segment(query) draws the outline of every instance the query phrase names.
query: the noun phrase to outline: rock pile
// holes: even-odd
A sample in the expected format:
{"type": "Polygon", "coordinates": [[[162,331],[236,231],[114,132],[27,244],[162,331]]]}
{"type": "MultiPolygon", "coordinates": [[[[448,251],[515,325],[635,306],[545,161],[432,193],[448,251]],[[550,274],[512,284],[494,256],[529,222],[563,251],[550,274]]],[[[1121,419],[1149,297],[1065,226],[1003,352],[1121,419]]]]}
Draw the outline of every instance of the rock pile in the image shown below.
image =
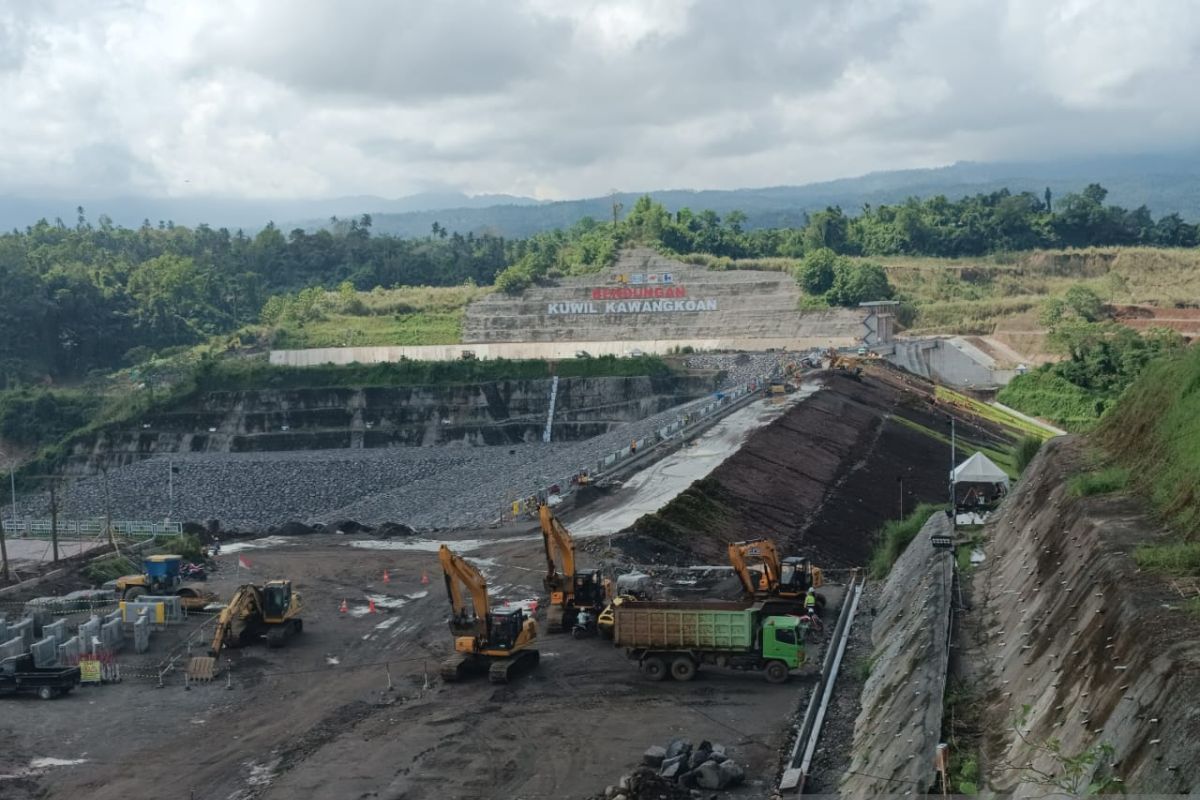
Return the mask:
{"type": "Polygon", "coordinates": [[[728,388],[752,381],[770,377],[780,370],[781,359],[788,358],[790,354],[772,353],[721,353],[717,354],[697,354],[689,356],[683,362],[688,369],[707,370],[723,370],[726,374],[721,388],[728,388]]]}
{"type": "Polygon", "coordinates": [[[650,746],[643,755],[642,765],[630,775],[624,776],[617,785],[607,787],[602,795],[596,796],[593,800],[677,800],[716,796],[709,793],[740,785],[745,779],[745,769],[728,756],[724,745],[703,741],[694,747],[687,739],[672,739],[666,747],[650,746]]]}

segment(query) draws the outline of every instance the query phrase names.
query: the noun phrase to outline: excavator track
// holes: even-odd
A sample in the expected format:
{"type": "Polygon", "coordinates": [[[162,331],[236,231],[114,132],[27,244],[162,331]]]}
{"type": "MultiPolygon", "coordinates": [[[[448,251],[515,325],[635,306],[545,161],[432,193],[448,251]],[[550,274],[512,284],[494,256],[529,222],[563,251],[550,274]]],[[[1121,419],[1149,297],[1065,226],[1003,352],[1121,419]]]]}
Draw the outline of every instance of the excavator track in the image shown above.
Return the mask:
{"type": "Polygon", "coordinates": [[[465,677],[469,670],[469,656],[462,653],[456,653],[443,660],[439,668],[439,672],[443,681],[450,682],[455,682],[465,677]]]}
{"type": "Polygon", "coordinates": [[[494,684],[506,684],[513,678],[533,669],[539,662],[539,652],[535,650],[522,650],[509,657],[494,661],[491,665],[489,671],[489,681],[494,684]]]}

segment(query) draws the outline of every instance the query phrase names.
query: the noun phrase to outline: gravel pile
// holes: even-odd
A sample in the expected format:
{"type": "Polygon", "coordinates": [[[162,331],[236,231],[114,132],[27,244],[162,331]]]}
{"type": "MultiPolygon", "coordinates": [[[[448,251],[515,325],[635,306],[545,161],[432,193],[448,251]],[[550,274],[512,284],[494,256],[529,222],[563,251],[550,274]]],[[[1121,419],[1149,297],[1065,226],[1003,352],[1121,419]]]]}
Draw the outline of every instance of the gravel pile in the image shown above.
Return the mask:
{"type": "MultiPolygon", "coordinates": [[[[163,519],[172,507],[168,489],[169,463],[175,466],[173,519],[201,522],[215,519],[226,529],[263,531],[292,520],[312,523],[349,519],[371,526],[394,521],[424,529],[481,526],[496,520],[511,501],[593,465],[600,459],[707,401],[701,399],[623,426],[583,442],[487,447],[402,448],[225,454],[215,453],[159,456],[97,476],[77,480],[60,495],[63,517],[98,517],[109,507],[114,519],[163,519]]],[[[49,516],[45,498],[34,513],[49,516]]]]}
{"type": "Polygon", "coordinates": [[[683,363],[688,369],[711,370],[724,370],[727,374],[722,388],[741,385],[753,380],[771,376],[781,368],[781,361],[789,354],[775,353],[730,353],[726,354],[699,354],[688,356],[683,363]]]}

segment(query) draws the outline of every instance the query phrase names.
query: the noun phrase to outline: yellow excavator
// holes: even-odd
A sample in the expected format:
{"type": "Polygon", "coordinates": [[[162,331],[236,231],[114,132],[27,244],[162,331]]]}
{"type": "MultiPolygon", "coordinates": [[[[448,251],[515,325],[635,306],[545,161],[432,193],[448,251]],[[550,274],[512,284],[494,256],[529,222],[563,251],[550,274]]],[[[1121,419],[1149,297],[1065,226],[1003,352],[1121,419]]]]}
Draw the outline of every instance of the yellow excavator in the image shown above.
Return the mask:
{"type": "Polygon", "coordinates": [[[303,622],[300,616],[302,605],[300,594],[294,591],[291,580],[272,580],[262,585],[244,584],[236,590],[227,606],[219,613],[208,655],[192,658],[188,666],[189,677],[200,680],[211,679],[216,671],[219,657],[224,647],[235,648],[245,646],[265,637],[269,648],[283,647],[290,638],[303,632],[303,622]]]}
{"type": "MultiPolygon", "coordinates": [[[[730,562],[750,599],[778,599],[802,603],[809,589],[819,589],[823,584],[823,574],[820,568],[812,565],[807,558],[793,556],[781,558],[773,541],[765,538],[729,543],[728,548],[730,562]],[[750,561],[758,562],[758,570],[750,568],[750,561]]],[[[818,594],[818,605],[824,605],[824,598],[818,594]]]]}
{"type": "Polygon", "coordinates": [[[547,623],[548,631],[553,633],[573,629],[579,613],[584,610],[590,613],[593,620],[604,610],[607,601],[605,585],[599,570],[577,571],[573,538],[567,529],[554,515],[547,504],[539,507],[539,516],[544,542],[547,565],[547,571],[544,581],[545,588],[550,595],[547,623]]]}
{"type": "Polygon", "coordinates": [[[450,628],[454,636],[454,654],[441,663],[440,673],[443,680],[450,682],[487,669],[491,683],[504,684],[520,672],[537,666],[539,654],[534,645],[537,634],[537,624],[521,607],[490,608],[486,580],[478,570],[443,544],[438,552],[452,609],[450,628]]]}

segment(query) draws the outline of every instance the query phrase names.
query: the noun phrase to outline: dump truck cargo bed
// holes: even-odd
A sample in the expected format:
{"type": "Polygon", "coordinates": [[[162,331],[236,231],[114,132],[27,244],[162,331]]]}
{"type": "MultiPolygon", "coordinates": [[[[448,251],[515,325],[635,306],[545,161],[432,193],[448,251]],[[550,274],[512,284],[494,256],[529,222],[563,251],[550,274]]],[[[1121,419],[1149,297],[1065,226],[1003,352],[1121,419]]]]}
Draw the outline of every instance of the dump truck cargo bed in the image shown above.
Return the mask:
{"type": "Polygon", "coordinates": [[[759,606],[740,603],[646,603],[626,603],[615,609],[614,645],[630,649],[691,649],[711,651],[746,651],[754,648],[759,622],[759,606]]]}

